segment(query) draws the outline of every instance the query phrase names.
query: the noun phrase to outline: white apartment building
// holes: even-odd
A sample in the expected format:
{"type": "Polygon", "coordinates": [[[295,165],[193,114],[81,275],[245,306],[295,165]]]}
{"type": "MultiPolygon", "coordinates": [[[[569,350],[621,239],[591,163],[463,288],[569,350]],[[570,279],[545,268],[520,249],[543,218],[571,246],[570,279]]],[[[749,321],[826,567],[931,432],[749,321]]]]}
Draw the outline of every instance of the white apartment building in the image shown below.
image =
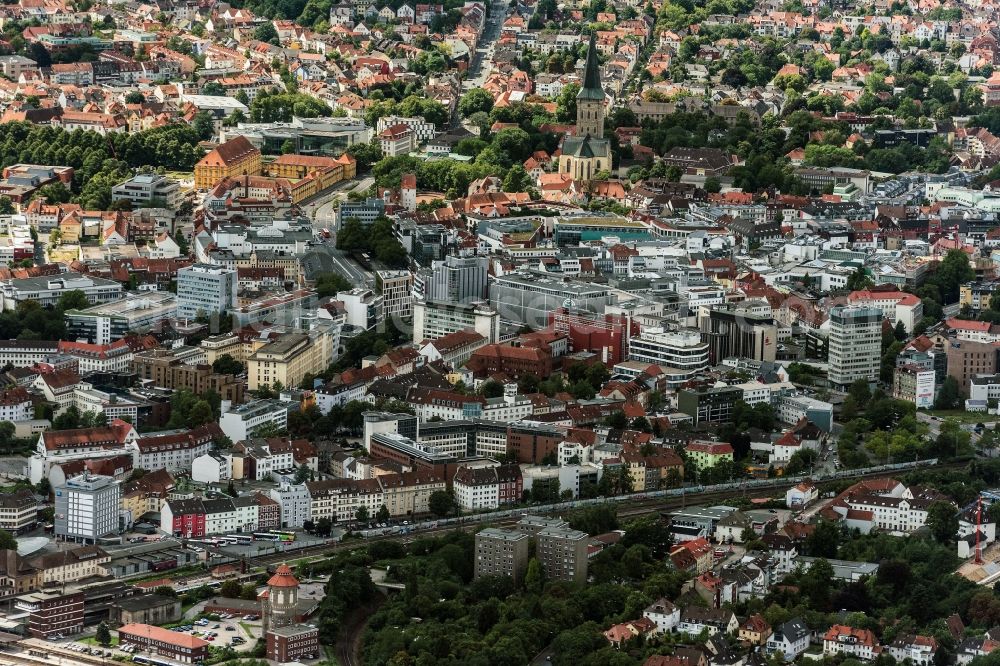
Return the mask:
{"type": "Polygon", "coordinates": [[[0,393],[0,421],[14,422],[32,419],[34,415],[34,409],[31,397],[23,387],[16,387],[0,393]]]}
{"type": "Polygon", "coordinates": [[[356,288],[348,292],[340,292],[336,295],[336,299],[344,304],[346,315],[345,323],[366,330],[371,330],[384,320],[384,298],[368,289],[356,288]]]}
{"type": "Polygon", "coordinates": [[[234,308],[237,302],[238,274],[237,269],[204,264],[197,264],[179,269],[177,275],[177,313],[180,318],[193,319],[200,315],[204,316],[228,311],[234,308]]]}
{"type": "Polygon", "coordinates": [[[852,292],[848,297],[849,305],[877,308],[895,326],[897,322],[902,322],[907,332],[911,333],[915,325],[923,316],[923,306],[920,298],[912,294],[896,291],[875,291],[864,290],[852,292]]]}
{"type": "Polygon", "coordinates": [[[387,129],[401,125],[407,126],[413,134],[414,139],[417,145],[434,139],[436,132],[434,124],[427,121],[422,117],[414,117],[387,116],[379,119],[376,127],[376,131],[379,135],[387,129]]]}
{"type": "Polygon", "coordinates": [[[872,660],[876,655],[876,650],[880,647],[873,634],[870,630],[855,628],[843,625],[834,625],[824,634],[823,649],[824,656],[833,656],[841,654],[852,656],[860,660],[872,660]]]}
{"type": "Polygon", "coordinates": [[[859,378],[873,383],[879,376],[881,352],[881,331],[883,316],[882,310],[871,307],[838,306],[829,310],[830,328],[828,343],[829,359],[829,369],[828,376],[831,383],[839,387],[846,388],[859,378]]]}
{"type": "Polygon", "coordinates": [[[472,329],[488,340],[485,344],[496,344],[499,340],[499,313],[484,302],[474,303],[443,303],[420,300],[415,300],[412,305],[413,311],[413,340],[416,344],[429,339],[437,339],[461,330],[472,329]]]}
{"type": "Polygon", "coordinates": [[[132,454],[135,468],[151,470],[166,469],[173,474],[192,470],[194,459],[209,453],[215,429],[214,424],[182,432],[152,435],[139,438],[128,446],[132,454]]]}
{"type": "Polygon", "coordinates": [[[643,617],[653,622],[656,626],[655,633],[669,633],[675,631],[680,622],[680,609],[664,597],[659,599],[649,606],[643,612],[643,617]]]}
{"type": "Polygon", "coordinates": [[[629,360],[662,366],[668,369],[669,378],[668,383],[675,388],[685,383],[709,366],[709,344],[702,342],[700,333],[695,330],[660,331],[651,330],[642,332],[640,336],[629,341],[629,360]]]}
{"type": "Polygon", "coordinates": [[[279,488],[269,489],[269,497],[280,504],[281,510],[281,528],[299,528],[307,521],[312,520],[311,513],[311,497],[308,489],[305,484],[296,485],[282,484],[279,488]]]}
{"type": "Polygon", "coordinates": [[[83,475],[71,478],[65,484],[54,489],[55,500],[54,533],[57,539],[85,543],[95,543],[97,539],[118,532],[121,497],[120,482],[111,477],[89,475],[86,471],[83,475]]]}
{"type": "Polygon", "coordinates": [[[256,400],[242,404],[223,414],[219,421],[219,425],[227,437],[234,442],[246,440],[267,424],[274,424],[275,429],[282,430],[287,426],[288,411],[291,405],[277,400],[256,400]]]}
{"type": "Polygon", "coordinates": [[[232,476],[232,456],[209,453],[205,453],[192,459],[190,471],[192,480],[201,483],[217,483],[229,481],[232,476]]]}

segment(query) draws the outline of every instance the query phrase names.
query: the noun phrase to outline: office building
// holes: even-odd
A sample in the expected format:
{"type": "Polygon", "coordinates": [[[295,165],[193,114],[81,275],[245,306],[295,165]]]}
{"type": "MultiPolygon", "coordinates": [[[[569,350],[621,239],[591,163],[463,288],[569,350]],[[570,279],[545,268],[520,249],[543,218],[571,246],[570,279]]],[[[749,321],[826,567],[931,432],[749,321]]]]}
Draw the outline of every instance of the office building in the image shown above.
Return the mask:
{"type": "Polygon", "coordinates": [[[882,321],[884,317],[882,311],[873,307],[861,306],[857,307],[845,306],[838,306],[830,309],[829,358],[828,379],[834,386],[847,389],[855,380],[862,379],[869,382],[877,381],[880,369],[882,321]]]}
{"type": "Polygon", "coordinates": [[[523,532],[493,528],[486,528],[476,534],[475,543],[474,575],[477,579],[484,576],[500,575],[509,576],[517,586],[522,580],[528,564],[531,537],[523,532]]]}
{"type": "Polygon", "coordinates": [[[375,198],[370,198],[363,201],[357,201],[341,200],[338,206],[336,220],[339,225],[343,225],[348,220],[355,218],[365,225],[370,225],[379,217],[385,214],[385,203],[383,199],[375,198]]]}
{"type": "Polygon", "coordinates": [[[79,341],[84,341],[95,344],[109,344],[123,338],[130,332],[158,332],[177,316],[177,297],[169,292],[145,291],[140,293],[126,293],[124,300],[118,300],[97,305],[81,310],[67,310],[64,314],[68,339],[79,341]]]}
{"type": "Polygon", "coordinates": [[[207,657],[209,642],[189,634],[147,624],[128,624],[118,628],[119,646],[131,645],[141,652],[154,654],[185,663],[195,663],[203,661],[207,657]]]}
{"type": "Polygon", "coordinates": [[[288,412],[293,404],[271,399],[251,401],[222,414],[219,420],[219,424],[225,434],[231,441],[236,442],[242,441],[253,435],[267,424],[273,424],[274,429],[281,430],[287,427],[288,412]]]}
{"type": "Polygon", "coordinates": [[[639,337],[629,340],[629,360],[660,366],[667,376],[668,385],[674,389],[695,377],[709,366],[710,356],[710,348],[708,343],[702,341],[702,337],[696,330],[679,330],[675,331],[644,331],[639,337]]]}
{"type": "Polygon", "coordinates": [[[318,629],[308,625],[292,625],[270,629],[266,632],[267,659],[280,663],[287,663],[296,662],[303,658],[310,659],[320,655],[320,649],[318,629]]]}
{"type": "Polygon", "coordinates": [[[45,639],[57,634],[72,635],[81,633],[84,625],[84,617],[85,595],[81,592],[64,593],[52,590],[50,591],[38,591],[23,595],[17,598],[14,603],[15,610],[28,613],[27,625],[28,631],[32,637],[45,639]]]}
{"type": "Polygon", "coordinates": [[[736,402],[743,399],[743,390],[735,386],[714,387],[710,386],[683,388],[678,392],[678,411],[691,416],[696,424],[707,422],[728,422],[732,420],[732,412],[736,402]]]}
{"type": "Polygon", "coordinates": [[[724,359],[733,357],[772,362],[775,360],[777,345],[777,327],[771,315],[771,307],[764,301],[760,307],[754,307],[753,303],[740,306],[728,306],[720,305],[712,306],[707,316],[700,318],[701,339],[709,346],[709,361],[714,364],[721,363],[724,359]]]}
{"type": "Polygon", "coordinates": [[[87,543],[95,543],[100,538],[118,532],[121,494],[120,482],[116,478],[105,476],[95,476],[85,473],[67,480],[65,484],[54,489],[55,503],[54,533],[57,539],[87,543]]]}
{"type": "Polygon", "coordinates": [[[243,402],[245,385],[244,381],[230,374],[215,373],[211,365],[197,362],[199,357],[191,358],[188,353],[199,348],[183,347],[171,349],[154,349],[138,353],[132,358],[132,370],[141,382],[150,382],[153,386],[168,389],[188,389],[198,396],[210,390],[218,393],[222,399],[237,404],[243,402]]]}
{"type": "Polygon", "coordinates": [[[970,340],[953,339],[948,342],[946,355],[947,359],[947,374],[955,379],[958,384],[961,394],[966,396],[970,395],[970,383],[976,376],[996,374],[998,370],[997,359],[997,347],[992,343],[968,341],[970,340]]]}
{"type": "Polygon", "coordinates": [[[235,268],[204,264],[196,264],[179,269],[177,273],[177,313],[180,318],[189,319],[223,313],[234,308],[237,302],[238,274],[235,268]]]}
{"type": "Polygon", "coordinates": [[[257,390],[263,386],[272,386],[279,382],[284,386],[298,386],[307,374],[318,374],[324,371],[333,360],[332,337],[324,330],[318,330],[307,333],[296,332],[282,334],[276,339],[260,347],[247,361],[247,381],[250,390],[257,390]]]}
{"type": "Polygon", "coordinates": [[[72,291],[81,291],[91,305],[121,300],[124,292],[122,285],[115,281],[69,271],[56,275],[32,277],[0,281],[0,300],[4,310],[14,310],[19,302],[34,300],[43,306],[55,306],[63,294],[72,291]]]}
{"type": "Polygon", "coordinates": [[[356,288],[346,292],[340,292],[336,295],[336,299],[344,304],[346,315],[345,323],[366,330],[371,330],[384,321],[384,300],[382,296],[375,293],[371,289],[356,288]]]}
{"type": "Polygon", "coordinates": [[[490,303],[505,321],[521,322],[539,331],[547,326],[550,313],[562,307],[598,313],[603,313],[606,306],[614,302],[613,290],[605,286],[581,282],[569,282],[533,273],[511,273],[497,278],[490,290],[490,303]]]}
{"type": "Polygon", "coordinates": [[[0,494],[0,528],[16,535],[34,528],[37,522],[39,506],[33,492],[27,489],[23,489],[10,493],[0,494]]]}
{"type": "Polygon", "coordinates": [[[112,201],[126,200],[131,202],[134,208],[150,207],[175,209],[180,204],[180,187],[178,182],[166,176],[158,174],[137,174],[127,181],[112,187],[112,201]]]}
{"type": "Polygon", "coordinates": [[[488,345],[499,342],[500,328],[499,313],[485,302],[469,303],[450,303],[418,300],[413,302],[413,341],[419,343],[425,340],[433,340],[458,331],[471,329],[485,338],[488,345]]]}
{"type": "Polygon", "coordinates": [[[443,261],[433,261],[427,290],[426,299],[439,302],[464,303],[484,300],[487,296],[487,258],[478,256],[463,258],[448,254],[443,261]]]}
{"type": "Polygon", "coordinates": [[[586,583],[587,576],[589,536],[584,532],[564,527],[548,527],[537,533],[537,555],[541,563],[546,579],[578,583],[586,583]]]}
{"type": "Polygon", "coordinates": [[[376,286],[383,299],[383,308],[385,317],[411,318],[413,311],[413,274],[406,270],[385,270],[376,272],[376,286]]]}

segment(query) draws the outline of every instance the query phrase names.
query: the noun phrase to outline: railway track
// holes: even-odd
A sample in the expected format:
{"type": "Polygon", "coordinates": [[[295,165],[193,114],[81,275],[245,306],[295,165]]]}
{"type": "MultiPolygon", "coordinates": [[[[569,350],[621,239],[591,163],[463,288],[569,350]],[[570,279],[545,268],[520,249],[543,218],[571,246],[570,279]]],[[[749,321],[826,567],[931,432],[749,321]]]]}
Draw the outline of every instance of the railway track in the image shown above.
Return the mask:
{"type": "MultiPolygon", "coordinates": [[[[364,547],[369,543],[383,541],[409,541],[416,537],[432,536],[457,531],[475,530],[485,525],[507,526],[515,524],[524,513],[551,514],[567,513],[578,508],[578,501],[569,503],[519,509],[512,515],[476,514],[457,522],[433,527],[416,529],[405,534],[385,534],[331,544],[320,544],[293,551],[289,551],[252,557],[253,566],[265,566],[325,553],[333,553],[364,547]]],[[[752,498],[762,498],[774,496],[799,483],[802,479],[797,477],[786,480],[777,479],[772,485],[731,487],[724,490],[694,492],[648,498],[639,493],[630,498],[615,498],[619,518],[632,518],[680,508],[694,504],[712,504],[741,497],[752,498]]],[[[835,479],[818,480],[819,484],[834,482],[891,476],[908,470],[889,470],[863,471],[855,473],[846,470],[835,479]]],[[[937,463],[932,466],[936,470],[965,468],[968,462],[937,463]]],[[[203,574],[174,579],[177,583],[204,578],[203,574]]]]}

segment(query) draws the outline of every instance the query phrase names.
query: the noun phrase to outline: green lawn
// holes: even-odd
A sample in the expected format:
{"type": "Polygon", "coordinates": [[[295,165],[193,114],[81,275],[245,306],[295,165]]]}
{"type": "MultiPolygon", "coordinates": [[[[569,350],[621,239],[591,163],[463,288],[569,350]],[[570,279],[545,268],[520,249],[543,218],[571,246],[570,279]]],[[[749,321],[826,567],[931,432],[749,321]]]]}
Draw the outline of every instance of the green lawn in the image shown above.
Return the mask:
{"type": "Polygon", "coordinates": [[[967,412],[963,410],[954,409],[956,410],[927,410],[923,412],[929,415],[938,417],[942,419],[952,419],[961,423],[974,424],[982,422],[988,422],[996,420],[996,416],[987,413],[967,412]]]}

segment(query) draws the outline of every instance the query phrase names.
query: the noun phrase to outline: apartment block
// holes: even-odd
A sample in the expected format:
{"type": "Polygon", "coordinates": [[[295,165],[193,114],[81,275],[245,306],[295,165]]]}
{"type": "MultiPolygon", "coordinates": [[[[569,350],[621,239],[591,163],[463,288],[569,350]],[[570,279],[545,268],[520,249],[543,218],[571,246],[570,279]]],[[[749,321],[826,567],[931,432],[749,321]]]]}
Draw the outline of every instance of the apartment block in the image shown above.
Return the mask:
{"type": "Polygon", "coordinates": [[[475,539],[475,551],[474,574],[476,578],[493,575],[505,575],[510,577],[518,585],[522,580],[528,564],[531,537],[524,532],[492,528],[487,528],[477,533],[475,539]]]}
{"type": "Polygon", "coordinates": [[[589,537],[586,533],[566,527],[548,527],[539,532],[537,538],[537,554],[547,579],[579,583],[586,583],[588,563],[587,554],[589,537]]]}

